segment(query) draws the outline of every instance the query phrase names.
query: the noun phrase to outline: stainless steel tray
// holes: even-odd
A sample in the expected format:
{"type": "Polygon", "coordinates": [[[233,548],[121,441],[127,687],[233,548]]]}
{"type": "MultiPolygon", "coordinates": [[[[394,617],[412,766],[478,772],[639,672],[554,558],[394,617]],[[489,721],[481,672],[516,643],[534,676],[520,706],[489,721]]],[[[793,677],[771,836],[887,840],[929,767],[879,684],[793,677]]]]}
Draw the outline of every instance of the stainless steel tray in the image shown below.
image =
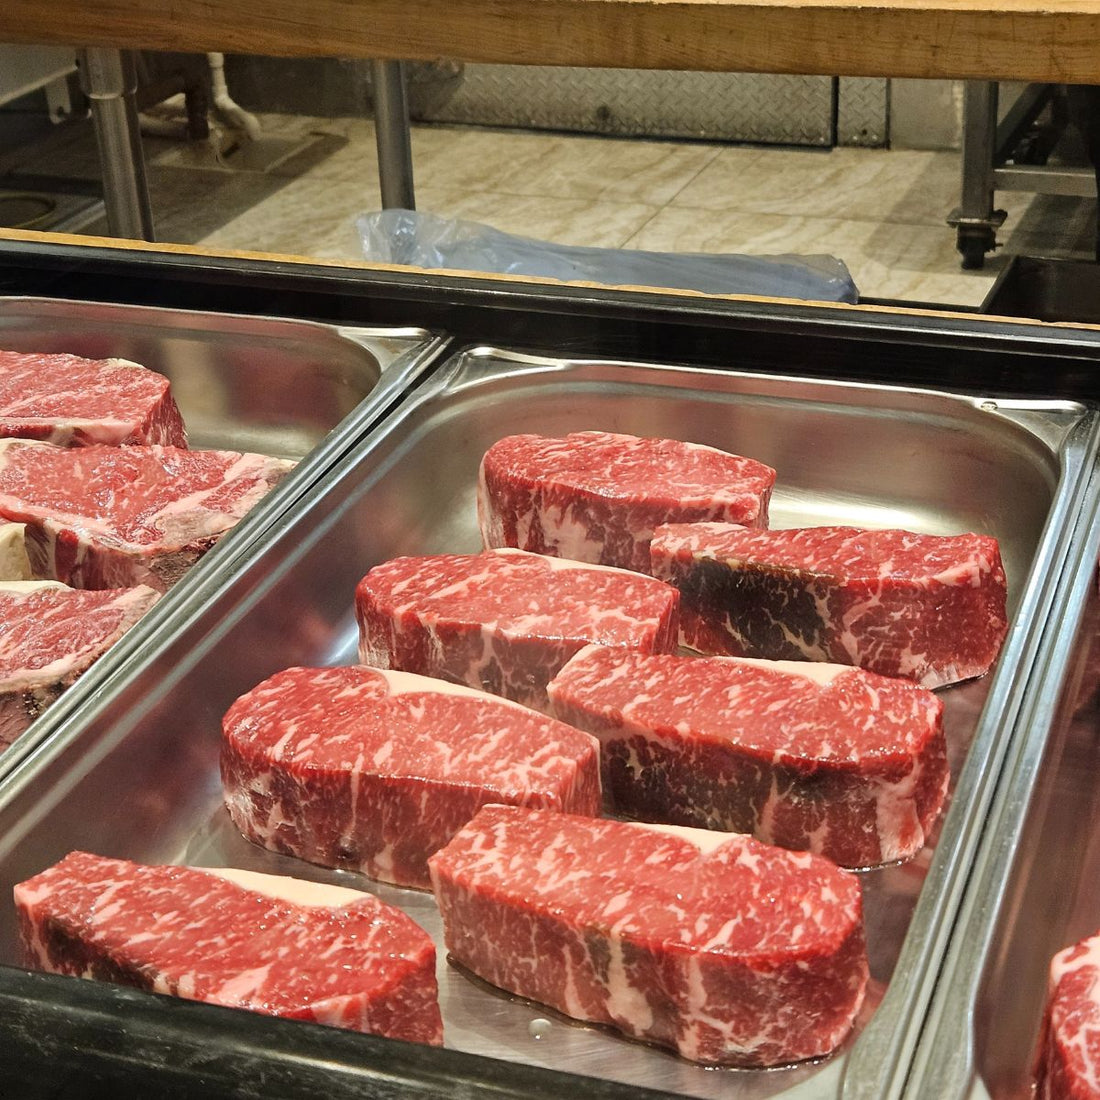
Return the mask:
{"type": "MultiPolygon", "coordinates": [[[[1006,780],[997,794],[940,981],[930,1005],[927,1026],[915,1056],[907,1097],[1025,1099],[1033,1095],[1032,1081],[1051,958],[1055,953],[1100,929],[1100,622],[1100,591],[1097,586],[1097,557],[1100,552],[1100,509],[1094,498],[1079,516],[1073,561],[1066,564],[1073,577],[1048,620],[1045,659],[1034,678],[1027,707],[1020,720],[1022,731],[1006,763],[1006,780]]],[[[1093,481],[1100,484],[1100,470],[1094,470],[1093,481]]]]}
{"type": "Polygon", "coordinates": [[[193,569],[126,639],[122,640],[0,757],[0,777],[8,773],[35,743],[57,726],[67,710],[94,692],[112,667],[128,655],[144,652],[171,606],[184,598],[194,576],[218,567],[247,546],[269,522],[303,492],[416,379],[442,348],[444,340],[421,328],[341,326],[275,318],[30,297],[0,298],[0,347],[15,351],[68,352],[94,358],[117,356],[130,359],[168,376],[188,430],[191,447],[248,450],[299,461],[294,471],[193,569]]]}
{"type": "MultiPolygon", "coordinates": [[[[909,863],[864,874],[873,991],[855,1034],[836,1058],[776,1071],[705,1070],[653,1049],[565,1021],[475,983],[439,960],[447,1045],[459,1050],[699,1097],[834,1096],[849,1088],[887,1089],[904,1069],[931,987],[982,821],[1032,668],[1041,656],[1041,626],[1056,595],[1066,550],[1061,535],[1081,507],[1087,471],[1097,451],[1097,416],[1074,402],[1008,401],[859,384],[637,364],[555,360],[477,348],[441,367],[334,468],[313,497],[270,527],[263,546],[238,555],[229,568],[197,578],[188,605],[176,604],[142,663],[119,668],[96,699],[67,715],[66,727],[27,758],[0,789],[0,891],[78,847],[137,860],[236,865],[370,887],[367,880],[302,864],[251,847],[236,834],[221,806],[217,762],[220,716],[234,697],[280,667],[352,661],[355,653],[354,585],[371,565],[395,555],[478,549],[474,504],[478,461],[491,442],[508,432],[597,428],[684,438],[752,455],[778,468],[772,513],[775,526],[840,522],[935,531],[982,530],[1000,538],[1009,579],[1013,625],[995,676],[944,691],[955,801],[936,845],[909,863]]],[[[399,903],[438,937],[438,919],[429,895],[375,886],[380,896],[399,903]]],[[[17,960],[12,913],[0,907],[0,961],[17,960]]]]}

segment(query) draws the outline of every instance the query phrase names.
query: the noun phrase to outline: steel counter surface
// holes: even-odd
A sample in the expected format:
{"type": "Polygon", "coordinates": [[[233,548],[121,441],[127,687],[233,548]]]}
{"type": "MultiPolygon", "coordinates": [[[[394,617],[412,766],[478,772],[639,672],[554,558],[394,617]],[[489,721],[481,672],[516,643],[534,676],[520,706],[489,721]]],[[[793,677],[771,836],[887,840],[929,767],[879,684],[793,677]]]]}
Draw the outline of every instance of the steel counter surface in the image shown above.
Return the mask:
{"type": "MultiPolygon", "coordinates": [[[[289,664],[343,664],[355,660],[354,586],[371,566],[394,555],[477,551],[475,496],[479,457],[497,437],[522,430],[556,434],[588,428],[685,438],[754,456],[780,471],[772,509],[774,526],[828,523],[908,527],[937,533],[975,528],[999,537],[1009,579],[1013,626],[996,675],[944,691],[954,804],[936,844],[908,863],[863,874],[874,992],[851,1040],[830,1061],[775,1071],[705,1070],[662,1052],[566,1021],[468,978],[438,958],[448,1053],[487,1055],[485,1080],[500,1078],[500,1060],[538,1067],[697,1097],[835,1097],[861,1078],[878,1090],[880,1073],[906,1070],[910,1028],[919,1027],[963,876],[1042,640],[1040,626],[1060,587],[1070,520],[1081,509],[1086,472],[1098,445],[1095,413],[1073,402],[981,398],[870,385],[653,365],[539,358],[481,348],[448,361],[346,454],[311,495],[284,511],[258,542],[218,572],[207,571],[149,647],[145,660],[120,667],[100,694],[67,714],[63,730],[25,758],[0,788],[0,881],[6,890],[76,847],[146,862],[225,864],[366,888],[400,905],[440,940],[439,920],[431,897],[304,864],[252,847],[235,832],[222,806],[217,764],[221,715],[234,697],[289,664]],[[854,1055],[867,1045],[876,1054],[858,1065],[854,1055]]],[[[13,912],[0,907],[0,960],[17,963],[13,912]]],[[[325,1059],[345,1059],[357,1038],[340,1034],[325,1059]]],[[[364,1068],[379,1050],[376,1040],[362,1046],[364,1068]]],[[[435,1073],[436,1053],[424,1050],[425,1074],[435,1073]]],[[[187,1005],[188,1020],[206,1007],[187,1005]]]]}

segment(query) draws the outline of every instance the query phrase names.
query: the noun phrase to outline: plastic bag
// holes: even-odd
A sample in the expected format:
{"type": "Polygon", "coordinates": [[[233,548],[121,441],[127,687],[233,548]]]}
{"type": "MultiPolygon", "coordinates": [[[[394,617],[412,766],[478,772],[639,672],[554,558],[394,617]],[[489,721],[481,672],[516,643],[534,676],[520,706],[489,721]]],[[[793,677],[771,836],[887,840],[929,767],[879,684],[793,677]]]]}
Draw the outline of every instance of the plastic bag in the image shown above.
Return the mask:
{"type": "Polygon", "coordinates": [[[475,222],[447,219],[427,213],[395,209],[361,215],[355,222],[366,259],[372,262],[552,278],[560,280],[694,290],[717,294],[747,294],[821,301],[857,302],[858,293],[849,271],[841,261],[831,256],[753,256],[737,254],[669,253],[561,245],[508,234],[475,222]]]}

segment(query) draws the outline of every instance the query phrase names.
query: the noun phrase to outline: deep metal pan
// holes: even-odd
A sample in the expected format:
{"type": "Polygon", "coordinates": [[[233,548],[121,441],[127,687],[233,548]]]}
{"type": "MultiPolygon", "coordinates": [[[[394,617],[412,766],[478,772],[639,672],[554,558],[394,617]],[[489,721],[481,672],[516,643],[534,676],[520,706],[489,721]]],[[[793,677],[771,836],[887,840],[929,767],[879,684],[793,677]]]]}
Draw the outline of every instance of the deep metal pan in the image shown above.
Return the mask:
{"type": "Polygon", "coordinates": [[[0,758],[0,777],[8,773],[36,742],[47,735],[80,700],[93,695],[114,666],[145,650],[162,629],[165,615],[186,596],[196,575],[219,568],[245,547],[363,433],[423,371],[443,347],[444,339],[423,329],[374,326],[342,326],[274,318],[102,303],[24,297],[0,299],[0,347],[8,350],[127,358],[168,376],[187,428],[192,448],[248,450],[297,461],[296,469],[198,564],[140,624],[89,671],[0,758]]]}
{"type": "MultiPolygon", "coordinates": [[[[354,584],[371,565],[395,555],[478,549],[474,502],[478,461],[492,441],[512,431],[599,428],[690,439],[757,456],[780,471],[772,512],[775,525],[846,522],[942,532],[979,529],[999,537],[1009,577],[1013,626],[995,676],[945,691],[954,803],[936,844],[912,862],[863,875],[874,990],[855,1034],[838,1055],[822,1063],[769,1072],[701,1069],[657,1050],[553,1018],[543,1010],[502,996],[452,970],[440,953],[439,975],[449,1051],[420,1051],[427,1076],[459,1057],[463,1086],[509,1079],[500,1062],[550,1069],[693,1097],[839,1096],[844,1088],[871,1085],[884,1097],[908,1065],[909,1027],[918,1025],[943,949],[937,921],[950,928],[957,896],[1033,668],[1041,656],[1042,624],[1057,596],[1068,549],[1061,534],[1084,504],[1087,471],[1097,452],[1097,415],[1073,402],[1014,400],[669,366],[540,358],[480,348],[443,365],[335,466],[312,498],[268,528],[264,543],[197,581],[190,604],[179,607],[141,663],[119,668],[97,699],[89,700],[0,787],[0,892],[77,847],[137,860],[236,865],[370,887],[365,879],[309,866],[251,847],[234,832],[221,805],[217,767],[220,716],[233,698],[272,672],[288,665],[353,661],[357,636],[352,610],[354,584]],[[866,1045],[901,1052],[897,1059],[857,1057],[866,1045]]],[[[329,1044],[317,1035],[301,1064],[373,1079],[382,1092],[386,1070],[378,1043],[341,1035],[329,1044]],[[363,1051],[352,1072],[346,1061],[352,1048],[363,1051]]],[[[194,1051],[194,1021],[213,1008],[174,1005],[133,994],[125,1010],[147,1021],[142,1005],[154,1003],[166,1050],[194,1051]]],[[[439,937],[438,918],[429,895],[375,886],[439,937]]],[[[269,1043],[298,1049],[296,1025],[256,1021],[269,1043]]],[[[17,961],[12,914],[0,907],[0,961],[17,961]]],[[[595,1085],[546,1076],[553,1094],[594,1094],[595,1085]]],[[[66,1013],[65,981],[52,978],[49,994],[66,1013]]],[[[0,966],[0,989],[28,979],[0,966]]]]}
{"type": "Polygon", "coordinates": [[[1051,959],[1057,952],[1100,930],[1100,644],[1100,594],[1095,566],[1100,548],[1100,512],[1094,496],[1079,516],[1074,563],[1066,563],[1072,577],[1047,622],[1042,665],[1037,669],[1021,721],[1022,730],[1006,761],[1006,778],[996,796],[941,978],[932,1000],[906,1095],[960,1100],[964,1097],[1024,1100],[1030,1097],[1051,959]]]}

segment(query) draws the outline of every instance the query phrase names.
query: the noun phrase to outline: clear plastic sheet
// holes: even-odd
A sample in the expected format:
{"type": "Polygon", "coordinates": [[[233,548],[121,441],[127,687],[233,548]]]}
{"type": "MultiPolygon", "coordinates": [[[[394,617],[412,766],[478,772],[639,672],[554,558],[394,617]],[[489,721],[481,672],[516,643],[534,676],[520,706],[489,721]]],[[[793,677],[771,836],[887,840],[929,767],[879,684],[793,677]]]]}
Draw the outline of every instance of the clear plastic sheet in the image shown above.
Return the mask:
{"type": "Polygon", "coordinates": [[[693,290],[715,294],[743,294],[835,302],[857,302],[857,289],[844,263],[832,256],[753,256],[737,254],[668,253],[562,245],[508,234],[475,222],[448,219],[421,212],[393,209],[361,215],[355,222],[366,259],[372,262],[550,278],[559,280],[693,290]]]}

